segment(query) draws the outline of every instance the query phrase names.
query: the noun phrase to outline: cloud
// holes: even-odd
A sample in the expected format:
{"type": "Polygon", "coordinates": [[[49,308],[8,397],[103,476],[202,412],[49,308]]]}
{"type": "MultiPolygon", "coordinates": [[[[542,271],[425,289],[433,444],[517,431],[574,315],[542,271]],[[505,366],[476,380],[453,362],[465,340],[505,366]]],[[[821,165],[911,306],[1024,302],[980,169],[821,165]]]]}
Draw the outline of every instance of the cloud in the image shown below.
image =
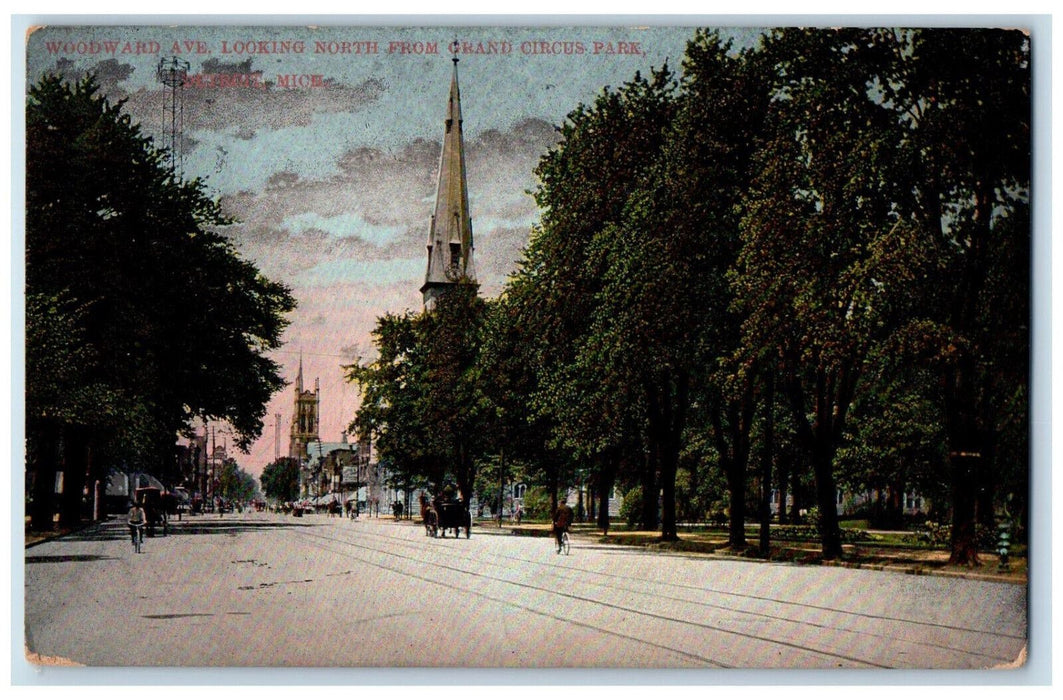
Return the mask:
{"type": "MultiPolygon", "coordinates": [[[[242,222],[231,233],[240,250],[263,265],[263,270],[313,286],[342,281],[344,272],[357,277],[369,275],[378,280],[381,272],[390,271],[408,279],[411,268],[405,263],[390,267],[397,260],[407,261],[423,257],[435,192],[440,144],[417,138],[396,151],[359,146],[341,153],[327,177],[309,178],[287,170],[270,174],[261,191],[244,191],[221,198],[224,210],[242,222]]],[[[536,183],[533,171],[539,159],[556,141],[556,131],[545,121],[526,119],[505,130],[493,129],[467,141],[468,181],[477,251],[477,269],[485,292],[498,289],[517,258],[537,215],[535,203],[527,193],[536,183]]]]}
{"type": "Polygon", "coordinates": [[[58,57],[54,66],[49,72],[60,76],[70,82],[77,82],[90,73],[94,74],[99,85],[101,93],[108,96],[112,103],[128,95],[121,84],[126,81],[132,76],[136,69],[132,64],[122,63],[113,58],[100,61],[88,68],[81,68],[76,61],[63,57],[58,57]]]}
{"type": "Polygon", "coordinates": [[[284,227],[296,235],[313,230],[324,232],[334,239],[359,238],[374,246],[384,246],[400,237],[403,232],[399,227],[383,225],[378,221],[370,222],[359,216],[347,213],[340,214],[330,217],[323,217],[317,212],[305,212],[284,220],[284,227]]]}

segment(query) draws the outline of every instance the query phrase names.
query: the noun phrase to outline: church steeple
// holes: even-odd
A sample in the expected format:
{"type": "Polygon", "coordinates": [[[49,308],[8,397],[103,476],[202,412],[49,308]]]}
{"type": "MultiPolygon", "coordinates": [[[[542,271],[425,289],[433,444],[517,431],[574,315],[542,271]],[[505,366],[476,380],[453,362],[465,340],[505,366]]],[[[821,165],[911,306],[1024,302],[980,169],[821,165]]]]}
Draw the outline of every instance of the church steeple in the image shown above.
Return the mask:
{"type": "Polygon", "coordinates": [[[289,457],[302,460],[307,458],[306,443],[318,440],[320,405],[320,393],[319,380],[315,379],[314,391],[304,390],[302,353],[300,353],[299,365],[294,390],[294,404],[290,432],[289,457]]]}
{"type": "Polygon", "coordinates": [[[474,252],[472,228],[469,210],[462,127],[462,119],[458,73],[458,60],[455,47],[452,76],[439,169],[435,212],[431,220],[428,242],[428,261],[425,282],[421,289],[426,310],[433,308],[437,299],[450,287],[460,282],[475,282],[474,252]]]}

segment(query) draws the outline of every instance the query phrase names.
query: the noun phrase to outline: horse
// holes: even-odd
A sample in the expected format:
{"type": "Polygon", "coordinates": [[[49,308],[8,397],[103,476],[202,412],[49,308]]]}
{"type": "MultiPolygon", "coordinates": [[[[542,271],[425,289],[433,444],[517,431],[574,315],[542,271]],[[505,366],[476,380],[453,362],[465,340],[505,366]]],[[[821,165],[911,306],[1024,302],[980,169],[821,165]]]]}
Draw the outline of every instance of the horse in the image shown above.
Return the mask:
{"type": "Polygon", "coordinates": [[[420,498],[421,516],[423,522],[425,526],[426,536],[436,537],[438,529],[438,514],[435,508],[431,504],[423,493],[420,498]]]}

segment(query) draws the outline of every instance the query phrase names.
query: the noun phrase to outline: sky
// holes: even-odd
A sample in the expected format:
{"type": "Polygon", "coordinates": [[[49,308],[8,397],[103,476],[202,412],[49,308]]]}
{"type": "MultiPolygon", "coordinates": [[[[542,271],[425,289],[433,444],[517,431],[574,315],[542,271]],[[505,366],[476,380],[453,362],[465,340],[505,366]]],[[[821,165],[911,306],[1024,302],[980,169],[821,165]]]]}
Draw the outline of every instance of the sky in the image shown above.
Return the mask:
{"type": "MultiPolygon", "coordinates": [[[[162,60],[186,60],[190,78],[181,92],[175,121],[181,170],[186,178],[202,178],[207,190],[238,223],[226,231],[242,256],[254,262],[268,278],[288,284],[298,302],[275,358],[286,380],[294,382],[301,357],[306,388],[320,381],[320,439],[337,443],[353,418],[359,402],[357,387],[345,381],[342,366],[373,355],[371,332],[381,314],[421,310],[429,221],[432,212],[452,66],[450,44],[457,39],[468,183],[478,279],[482,296],[497,296],[539,217],[533,198],[536,163],[557,140],[556,128],[579,103],[590,103],[605,86],[615,87],[666,62],[677,69],[693,27],[605,27],[129,26],[44,26],[30,33],[26,43],[27,84],[52,71],[75,77],[94,70],[107,97],[126,100],[125,108],[160,145],[171,141],[171,113],[156,69],[162,60]]],[[[286,456],[294,396],[291,384],[269,402],[263,434],[247,455],[236,455],[241,466],[256,476],[277,455],[286,456]]],[[[747,40],[753,30],[734,30],[740,40],[747,40]]]]}

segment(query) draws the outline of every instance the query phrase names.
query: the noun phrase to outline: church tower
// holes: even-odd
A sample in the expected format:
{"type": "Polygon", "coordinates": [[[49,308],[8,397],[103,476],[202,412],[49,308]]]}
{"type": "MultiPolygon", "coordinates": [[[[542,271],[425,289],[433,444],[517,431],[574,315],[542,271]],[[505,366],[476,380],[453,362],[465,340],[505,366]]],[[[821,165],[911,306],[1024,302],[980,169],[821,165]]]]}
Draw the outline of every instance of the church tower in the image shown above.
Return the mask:
{"type": "Polygon", "coordinates": [[[290,433],[289,457],[301,460],[307,459],[307,443],[318,441],[320,396],[319,381],[315,379],[314,392],[303,390],[303,366],[301,356],[294,391],[294,407],[290,433]]]}
{"type": "Polygon", "coordinates": [[[435,212],[431,220],[427,247],[428,261],[425,282],[421,289],[425,310],[433,309],[438,299],[446,290],[459,283],[475,283],[474,250],[472,229],[468,198],[462,128],[462,119],[458,78],[458,59],[455,55],[445,126],[445,130],[439,166],[435,212]]]}

